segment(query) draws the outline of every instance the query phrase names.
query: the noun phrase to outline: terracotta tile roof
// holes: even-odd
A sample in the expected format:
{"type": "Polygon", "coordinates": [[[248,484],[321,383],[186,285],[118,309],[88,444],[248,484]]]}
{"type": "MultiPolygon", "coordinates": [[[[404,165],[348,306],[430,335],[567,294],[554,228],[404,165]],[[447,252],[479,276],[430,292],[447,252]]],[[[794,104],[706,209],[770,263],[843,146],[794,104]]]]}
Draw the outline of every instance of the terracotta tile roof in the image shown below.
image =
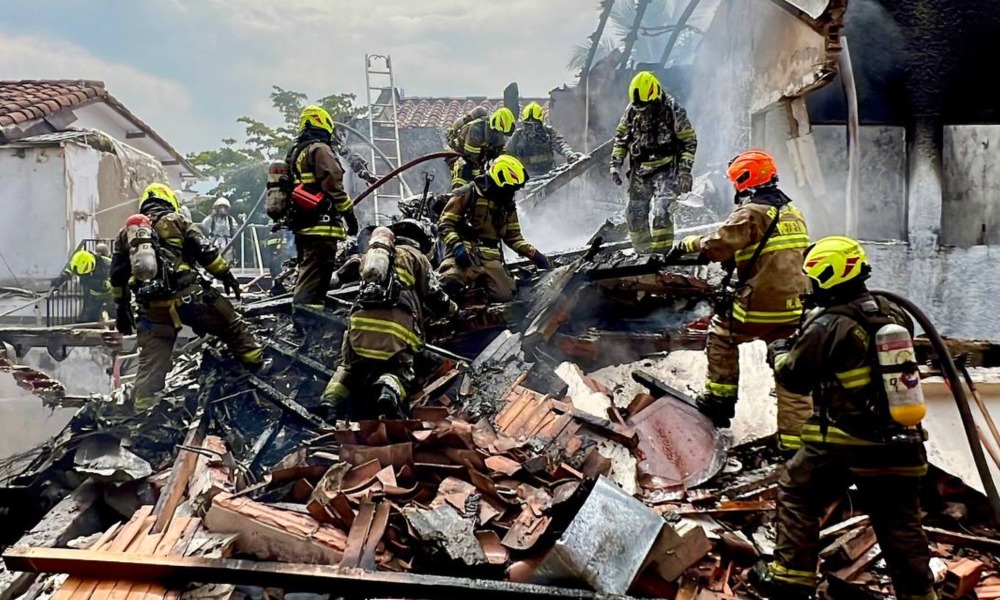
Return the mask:
{"type": "MultiPolygon", "coordinates": [[[[458,118],[478,106],[484,106],[490,111],[502,106],[502,98],[490,99],[483,97],[449,98],[428,98],[414,97],[401,99],[397,105],[398,127],[402,128],[419,127],[445,128],[458,118]]],[[[547,115],[548,109],[548,98],[521,98],[522,106],[532,101],[540,103],[547,115]]]]}
{"type": "Polygon", "coordinates": [[[154,130],[126,107],[105,88],[104,82],[91,80],[0,80],[0,128],[15,126],[52,115],[62,110],[81,106],[96,100],[105,102],[162,146],[173,158],[175,162],[184,166],[193,176],[204,176],[154,130]]]}
{"type": "Polygon", "coordinates": [[[81,105],[95,98],[108,95],[103,82],[83,80],[0,80],[0,127],[18,124],[51,115],[63,109],[81,105]]]}

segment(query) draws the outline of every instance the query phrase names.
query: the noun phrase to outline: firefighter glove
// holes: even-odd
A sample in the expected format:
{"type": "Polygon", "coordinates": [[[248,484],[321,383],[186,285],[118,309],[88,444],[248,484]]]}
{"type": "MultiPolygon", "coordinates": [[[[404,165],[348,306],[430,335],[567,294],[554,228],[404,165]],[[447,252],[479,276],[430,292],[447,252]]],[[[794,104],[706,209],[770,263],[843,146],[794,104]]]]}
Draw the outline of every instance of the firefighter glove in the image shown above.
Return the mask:
{"type": "Polygon", "coordinates": [[[587,156],[582,153],[578,152],[574,152],[567,158],[568,162],[572,164],[581,160],[587,156]]]}
{"type": "Polygon", "coordinates": [[[241,301],[241,287],[238,280],[231,270],[227,270],[220,278],[223,287],[226,294],[233,294],[237,301],[241,301]]]}
{"type": "Polygon", "coordinates": [[[700,238],[696,235],[687,236],[680,241],[675,243],[666,256],[669,261],[680,257],[686,254],[690,254],[696,252],[698,248],[700,238]]]}
{"type": "Polygon", "coordinates": [[[347,212],[343,215],[347,230],[348,235],[352,236],[357,235],[359,229],[359,225],[357,217],[352,209],[350,212],[347,212]]]}
{"type": "Polygon", "coordinates": [[[63,286],[67,282],[69,278],[65,274],[61,274],[59,277],[53,278],[50,282],[50,289],[55,290],[63,286]]]}
{"type": "Polygon", "coordinates": [[[613,164],[610,169],[610,174],[613,180],[616,185],[622,185],[623,182],[621,174],[620,166],[613,164]]]}
{"type": "Polygon", "coordinates": [[[464,243],[460,243],[455,247],[454,252],[455,261],[461,269],[470,269],[473,265],[473,261],[468,249],[464,243]]]}
{"type": "Polygon", "coordinates": [[[542,270],[548,270],[552,268],[550,262],[546,256],[536,249],[531,252],[530,258],[537,267],[542,270]]]}
{"type": "Polygon", "coordinates": [[[772,342],[768,345],[767,356],[767,363],[774,371],[783,363],[785,358],[790,351],[794,342],[793,338],[782,338],[772,342]]]}
{"type": "Polygon", "coordinates": [[[367,183],[372,184],[376,183],[379,179],[376,177],[366,169],[363,169],[357,173],[359,177],[367,182],[367,183]]]}
{"type": "Polygon", "coordinates": [[[118,332],[126,336],[135,334],[135,321],[130,302],[126,299],[123,299],[117,303],[117,308],[115,322],[115,327],[118,332]]]}
{"type": "Polygon", "coordinates": [[[677,187],[676,192],[679,194],[684,194],[689,192],[692,190],[693,180],[690,172],[680,172],[677,177],[677,187]]]}

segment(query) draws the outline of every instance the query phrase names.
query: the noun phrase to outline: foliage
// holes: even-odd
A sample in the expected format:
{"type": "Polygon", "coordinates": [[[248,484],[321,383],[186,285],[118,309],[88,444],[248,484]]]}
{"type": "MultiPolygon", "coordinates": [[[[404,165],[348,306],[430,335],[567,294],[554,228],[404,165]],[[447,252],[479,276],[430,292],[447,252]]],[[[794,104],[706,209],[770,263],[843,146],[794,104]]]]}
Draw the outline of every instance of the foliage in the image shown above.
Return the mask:
{"type": "MultiPolygon", "coordinates": [[[[690,0],[662,0],[650,2],[645,11],[631,55],[633,63],[659,62],[667,42],[690,0]]],[[[635,0],[614,0],[608,24],[598,44],[594,59],[595,63],[610,54],[616,49],[624,49],[626,38],[635,20],[637,8],[635,0]]],[[[666,67],[689,62],[701,36],[701,30],[685,24],[667,62],[666,67]]],[[[575,46],[568,65],[570,69],[582,69],[592,45],[589,39],[575,46]]]]}
{"type": "MultiPolygon", "coordinates": [[[[292,144],[298,131],[298,118],[302,108],[308,103],[308,96],[303,93],[274,86],[269,96],[273,106],[281,115],[281,122],[274,126],[246,115],[236,119],[245,127],[245,140],[241,143],[234,139],[223,139],[221,148],[188,154],[187,158],[204,173],[216,181],[216,186],[208,193],[214,196],[224,196],[230,199],[235,209],[241,205],[248,208],[256,202],[265,185],[268,162],[282,158],[292,144]]],[[[352,94],[333,94],[318,99],[313,102],[323,107],[338,121],[350,120],[364,114],[364,108],[355,105],[356,96],[352,94]]]]}

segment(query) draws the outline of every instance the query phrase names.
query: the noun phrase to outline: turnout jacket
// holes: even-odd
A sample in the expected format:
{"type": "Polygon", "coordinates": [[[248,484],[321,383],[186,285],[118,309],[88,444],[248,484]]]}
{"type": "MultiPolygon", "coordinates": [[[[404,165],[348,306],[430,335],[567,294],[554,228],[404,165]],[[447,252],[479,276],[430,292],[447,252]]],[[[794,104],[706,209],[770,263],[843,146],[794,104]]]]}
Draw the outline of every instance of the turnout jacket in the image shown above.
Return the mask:
{"type": "Polygon", "coordinates": [[[630,157],[630,172],[645,176],[674,164],[678,173],[691,173],[697,147],[697,136],[684,108],[671,96],[664,93],[660,100],[642,110],[630,103],[623,115],[616,130],[611,161],[612,165],[621,166],[626,156],[630,157]]]}
{"type": "Polygon", "coordinates": [[[439,222],[439,232],[448,250],[448,256],[453,256],[455,247],[464,243],[472,250],[476,250],[482,258],[490,260],[502,260],[503,256],[500,246],[501,241],[507,244],[513,251],[522,256],[530,257],[536,249],[523,236],[514,200],[497,201],[486,197],[474,181],[455,190],[442,212],[439,222]]]}
{"type": "Polygon", "coordinates": [[[313,210],[307,211],[298,208],[291,202],[290,212],[291,229],[297,234],[345,239],[347,235],[342,214],[353,213],[353,204],[344,187],[343,180],[344,172],[331,144],[331,139],[307,129],[299,138],[296,143],[289,151],[286,158],[294,185],[303,184],[305,188],[311,192],[322,191],[328,200],[313,210]]]}

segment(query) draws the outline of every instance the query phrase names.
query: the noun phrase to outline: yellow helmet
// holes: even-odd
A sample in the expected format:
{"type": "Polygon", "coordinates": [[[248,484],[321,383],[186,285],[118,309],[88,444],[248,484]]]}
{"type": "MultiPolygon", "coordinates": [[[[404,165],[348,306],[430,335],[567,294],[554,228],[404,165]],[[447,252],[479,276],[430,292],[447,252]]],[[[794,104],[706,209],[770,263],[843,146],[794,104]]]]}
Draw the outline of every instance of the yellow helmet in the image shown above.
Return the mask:
{"type": "Polygon", "coordinates": [[[501,107],[492,113],[489,119],[489,125],[491,129],[501,132],[506,135],[512,134],[515,124],[515,118],[513,113],[509,108],[501,107]]]}
{"type": "Polygon", "coordinates": [[[523,108],[521,115],[521,119],[525,121],[531,119],[539,121],[543,121],[543,110],[540,104],[536,102],[531,102],[523,108]]]}
{"type": "Polygon", "coordinates": [[[642,71],[635,75],[630,83],[629,94],[630,101],[634,103],[643,102],[648,102],[660,99],[663,94],[662,86],[657,78],[652,72],[646,71],[642,71]]]}
{"type": "Polygon", "coordinates": [[[858,241],[842,236],[831,236],[819,240],[807,249],[804,261],[803,271],[818,289],[827,290],[851,281],[863,281],[870,274],[871,266],[862,245],[858,241]]]}
{"type": "Polygon", "coordinates": [[[139,206],[140,210],[147,200],[158,199],[165,201],[171,205],[176,212],[180,212],[180,203],[174,191],[168,186],[162,183],[152,183],[146,187],[139,201],[139,206]]]}
{"type": "Polygon", "coordinates": [[[78,276],[83,276],[93,272],[96,266],[96,257],[89,251],[82,249],[76,252],[71,258],[70,263],[70,268],[73,273],[78,276]]]}
{"type": "Polygon", "coordinates": [[[334,122],[328,111],[317,105],[309,105],[304,108],[300,114],[299,125],[300,130],[304,129],[308,126],[312,126],[323,130],[332,134],[334,129],[334,122]]]}
{"type": "Polygon", "coordinates": [[[518,187],[523,186],[527,179],[527,175],[524,167],[520,160],[510,155],[505,154],[496,158],[488,168],[489,175],[496,185],[500,187],[509,186],[514,186],[518,187]]]}

